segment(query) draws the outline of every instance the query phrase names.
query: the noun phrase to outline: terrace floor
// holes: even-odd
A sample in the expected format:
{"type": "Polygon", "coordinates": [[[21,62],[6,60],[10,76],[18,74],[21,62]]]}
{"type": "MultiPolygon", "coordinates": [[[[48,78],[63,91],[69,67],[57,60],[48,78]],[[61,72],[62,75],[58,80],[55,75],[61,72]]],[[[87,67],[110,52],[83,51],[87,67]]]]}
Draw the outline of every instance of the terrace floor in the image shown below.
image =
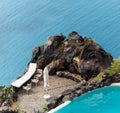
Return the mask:
{"type": "MultiPolygon", "coordinates": [[[[48,102],[43,98],[44,94],[44,92],[43,81],[40,81],[38,85],[39,86],[32,86],[32,89],[30,93],[28,94],[30,95],[26,94],[27,93],[23,90],[21,90],[19,91],[18,100],[19,108],[28,113],[33,113],[34,109],[38,110],[43,111],[43,110],[42,106],[46,103],[48,102]]],[[[74,87],[77,83],[69,79],[57,77],[58,76],[50,76],[49,85],[50,83],[50,90],[48,92],[52,98],[53,97],[59,95],[60,93],[66,90],[74,87]]]]}

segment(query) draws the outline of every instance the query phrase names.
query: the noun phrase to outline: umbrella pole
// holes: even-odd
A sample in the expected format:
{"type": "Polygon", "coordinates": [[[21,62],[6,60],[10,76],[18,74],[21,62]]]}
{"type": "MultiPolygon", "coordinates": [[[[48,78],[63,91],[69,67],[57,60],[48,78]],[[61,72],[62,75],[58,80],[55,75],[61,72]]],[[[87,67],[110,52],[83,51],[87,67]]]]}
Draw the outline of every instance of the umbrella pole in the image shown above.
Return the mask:
{"type": "Polygon", "coordinates": [[[48,94],[48,90],[47,86],[44,90],[45,94],[44,95],[45,100],[46,99],[50,98],[50,95],[48,94]]]}

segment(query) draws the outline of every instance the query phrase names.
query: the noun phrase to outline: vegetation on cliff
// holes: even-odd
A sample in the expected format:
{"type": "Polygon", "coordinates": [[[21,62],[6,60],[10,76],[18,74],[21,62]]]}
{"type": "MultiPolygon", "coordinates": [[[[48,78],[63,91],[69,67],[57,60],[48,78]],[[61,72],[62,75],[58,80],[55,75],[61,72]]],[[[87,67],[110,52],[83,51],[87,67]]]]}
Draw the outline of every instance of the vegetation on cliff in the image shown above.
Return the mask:
{"type": "Polygon", "coordinates": [[[96,82],[100,80],[105,73],[106,75],[106,73],[113,76],[120,73],[120,58],[116,59],[114,59],[111,66],[108,68],[104,70],[95,77],[93,79],[94,82],[96,82]]]}
{"type": "Polygon", "coordinates": [[[15,98],[14,99],[15,94],[15,91],[13,87],[11,86],[9,87],[5,86],[1,86],[0,89],[0,106],[4,106],[4,104],[8,104],[8,106],[11,106],[15,98]]]}

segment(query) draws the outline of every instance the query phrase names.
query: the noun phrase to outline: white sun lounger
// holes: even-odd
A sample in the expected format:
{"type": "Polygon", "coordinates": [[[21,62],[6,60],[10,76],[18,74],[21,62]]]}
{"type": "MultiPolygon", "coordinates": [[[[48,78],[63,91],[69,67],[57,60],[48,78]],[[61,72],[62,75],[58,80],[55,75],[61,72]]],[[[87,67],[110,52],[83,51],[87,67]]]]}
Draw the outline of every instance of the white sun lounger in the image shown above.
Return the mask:
{"type": "Polygon", "coordinates": [[[12,86],[19,88],[32,77],[36,70],[37,64],[35,63],[30,63],[28,69],[28,71],[20,78],[11,83],[12,86]]]}

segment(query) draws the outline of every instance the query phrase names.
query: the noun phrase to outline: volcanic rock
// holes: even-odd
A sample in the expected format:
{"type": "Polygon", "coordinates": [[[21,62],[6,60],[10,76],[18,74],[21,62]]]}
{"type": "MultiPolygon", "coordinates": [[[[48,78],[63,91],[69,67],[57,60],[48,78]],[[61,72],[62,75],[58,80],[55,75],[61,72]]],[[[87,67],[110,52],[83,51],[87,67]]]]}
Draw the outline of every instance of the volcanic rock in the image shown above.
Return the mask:
{"type": "Polygon", "coordinates": [[[49,70],[49,74],[51,75],[56,74],[57,71],[66,71],[70,73],[76,74],[79,76],[80,76],[86,80],[88,80],[93,77],[100,73],[103,70],[111,66],[111,62],[113,61],[113,57],[107,52],[98,44],[93,40],[90,38],[80,36],[77,32],[74,31],[68,35],[68,37],[63,36],[62,34],[49,37],[45,44],[41,46],[35,47],[35,49],[33,51],[31,62],[33,62],[37,63],[38,68],[43,69],[47,66],[49,70]]]}

